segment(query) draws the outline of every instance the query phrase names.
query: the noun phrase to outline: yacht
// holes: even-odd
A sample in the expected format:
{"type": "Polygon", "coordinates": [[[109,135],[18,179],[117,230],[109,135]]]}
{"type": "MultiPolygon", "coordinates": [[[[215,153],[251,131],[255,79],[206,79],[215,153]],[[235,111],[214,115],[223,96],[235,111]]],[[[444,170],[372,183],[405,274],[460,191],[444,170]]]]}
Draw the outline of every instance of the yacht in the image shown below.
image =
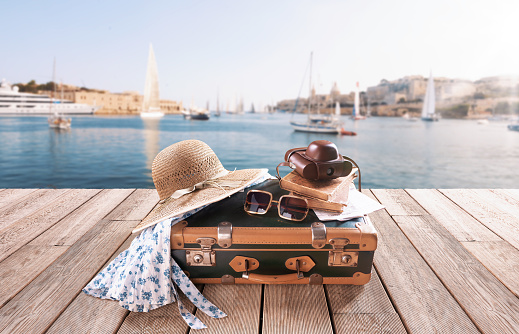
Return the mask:
{"type": "Polygon", "coordinates": [[[70,101],[51,98],[49,96],[43,95],[19,92],[17,86],[11,86],[4,78],[0,85],[0,115],[52,115],[55,113],[73,115],[79,115],[92,114],[102,106],[93,106],[85,104],[78,104],[70,101]]]}

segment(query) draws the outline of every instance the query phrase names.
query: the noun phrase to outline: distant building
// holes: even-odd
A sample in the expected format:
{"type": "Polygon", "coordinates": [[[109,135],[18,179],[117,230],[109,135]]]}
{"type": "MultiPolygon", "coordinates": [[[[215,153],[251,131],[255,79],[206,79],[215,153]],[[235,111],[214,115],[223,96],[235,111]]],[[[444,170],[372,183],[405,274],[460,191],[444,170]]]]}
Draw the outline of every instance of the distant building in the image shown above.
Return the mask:
{"type": "MultiPolygon", "coordinates": [[[[83,104],[102,106],[102,108],[95,113],[99,114],[138,114],[142,108],[143,96],[136,92],[131,91],[120,93],[111,93],[107,91],[97,90],[90,90],[68,89],[58,95],[62,98],[77,103],[85,103],[83,104]]],[[[182,103],[169,100],[160,100],[160,107],[163,112],[169,114],[180,114],[182,109],[182,103]]]]}
{"type": "Polygon", "coordinates": [[[452,79],[449,79],[442,81],[437,90],[437,99],[440,100],[456,99],[459,98],[473,95],[476,91],[476,87],[474,83],[470,81],[466,80],[452,79]]]}
{"type": "MultiPolygon", "coordinates": [[[[408,102],[418,102],[423,101],[425,95],[428,79],[418,75],[416,76],[408,76],[392,81],[382,80],[379,85],[367,88],[367,94],[370,102],[375,103],[395,104],[403,101],[408,102]]],[[[440,78],[434,78],[436,97],[437,100],[442,100],[465,97],[463,96],[473,95],[476,90],[475,84],[467,80],[440,78]]]]}

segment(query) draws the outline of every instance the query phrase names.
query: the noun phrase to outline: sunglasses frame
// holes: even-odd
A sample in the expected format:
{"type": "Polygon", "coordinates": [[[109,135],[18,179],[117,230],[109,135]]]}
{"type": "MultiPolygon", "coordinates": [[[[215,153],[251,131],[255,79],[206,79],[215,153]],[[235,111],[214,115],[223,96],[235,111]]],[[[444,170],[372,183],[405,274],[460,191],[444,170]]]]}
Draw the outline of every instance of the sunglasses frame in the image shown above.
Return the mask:
{"type": "Polygon", "coordinates": [[[303,221],[307,216],[310,209],[308,202],[305,198],[292,195],[282,195],[277,201],[273,199],[273,194],[269,192],[261,190],[254,190],[254,189],[247,192],[245,201],[244,206],[244,211],[249,214],[260,215],[266,214],[270,209],[273,203],[275,203],[277,207],[278,214],[281,218],[292,221],[303,221]],[[281,209],[279,203],[286,197],[291,198],[295,198],[299,200],[303,200],[306,204],[307,209],[303,218],[299,219],[288,218],[281,215],[281,209]],[[247,198],[251,192],[255,192],[267,194],[270,196],[270,200],[266,210],[263,213],[259,212],[253,212],[246,209],[247,202],[247,198]]]}

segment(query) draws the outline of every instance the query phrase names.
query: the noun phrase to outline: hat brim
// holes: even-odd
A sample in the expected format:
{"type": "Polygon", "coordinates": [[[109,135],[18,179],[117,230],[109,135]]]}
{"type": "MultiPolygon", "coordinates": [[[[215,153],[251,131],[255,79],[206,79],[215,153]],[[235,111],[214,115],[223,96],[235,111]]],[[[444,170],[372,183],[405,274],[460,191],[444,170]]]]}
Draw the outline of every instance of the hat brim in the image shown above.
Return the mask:
{"type": "Polygon", "coordinates": [[[190,193],[184,195],[176,199],[170,197],[153,209],[131,233],[135,233],[154,225],[166,219],[180,216],[190,211],[201,207],[224,199],[242,190],[253,183],[257,181],[268,173],[268,169],[245,169],[231,172],[227,175],[218,179],[238,181],[242,181],[240,185],[234,188],[210,187],[196,190],[190,193]]]}

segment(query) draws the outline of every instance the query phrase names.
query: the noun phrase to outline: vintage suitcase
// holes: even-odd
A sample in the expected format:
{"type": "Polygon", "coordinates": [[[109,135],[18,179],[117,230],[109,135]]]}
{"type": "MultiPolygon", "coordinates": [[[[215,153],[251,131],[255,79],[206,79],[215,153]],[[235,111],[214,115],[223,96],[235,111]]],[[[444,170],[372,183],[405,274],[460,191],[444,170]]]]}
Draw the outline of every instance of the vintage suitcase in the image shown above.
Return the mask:
{"type": "Polygon", "coordinates": [[[373,258],[377,245],[377,236],[376,231],[367,216],[349,221],[319,221],[312,210],[302,222],[294,222],[280,218],[275,207],[263,215],[250,215],[243,210],[246,192],[251,189],[258,189],[272,192],[276,201],[281,195],[289,193],[280,189],[277,180],[269,180],[207,207],[183,221],[173,226],[171,237],[172,256],[194,283],[249,284],[255,283],[274,284],[348,284],[361,285],[370,281],[373,258]]]}

